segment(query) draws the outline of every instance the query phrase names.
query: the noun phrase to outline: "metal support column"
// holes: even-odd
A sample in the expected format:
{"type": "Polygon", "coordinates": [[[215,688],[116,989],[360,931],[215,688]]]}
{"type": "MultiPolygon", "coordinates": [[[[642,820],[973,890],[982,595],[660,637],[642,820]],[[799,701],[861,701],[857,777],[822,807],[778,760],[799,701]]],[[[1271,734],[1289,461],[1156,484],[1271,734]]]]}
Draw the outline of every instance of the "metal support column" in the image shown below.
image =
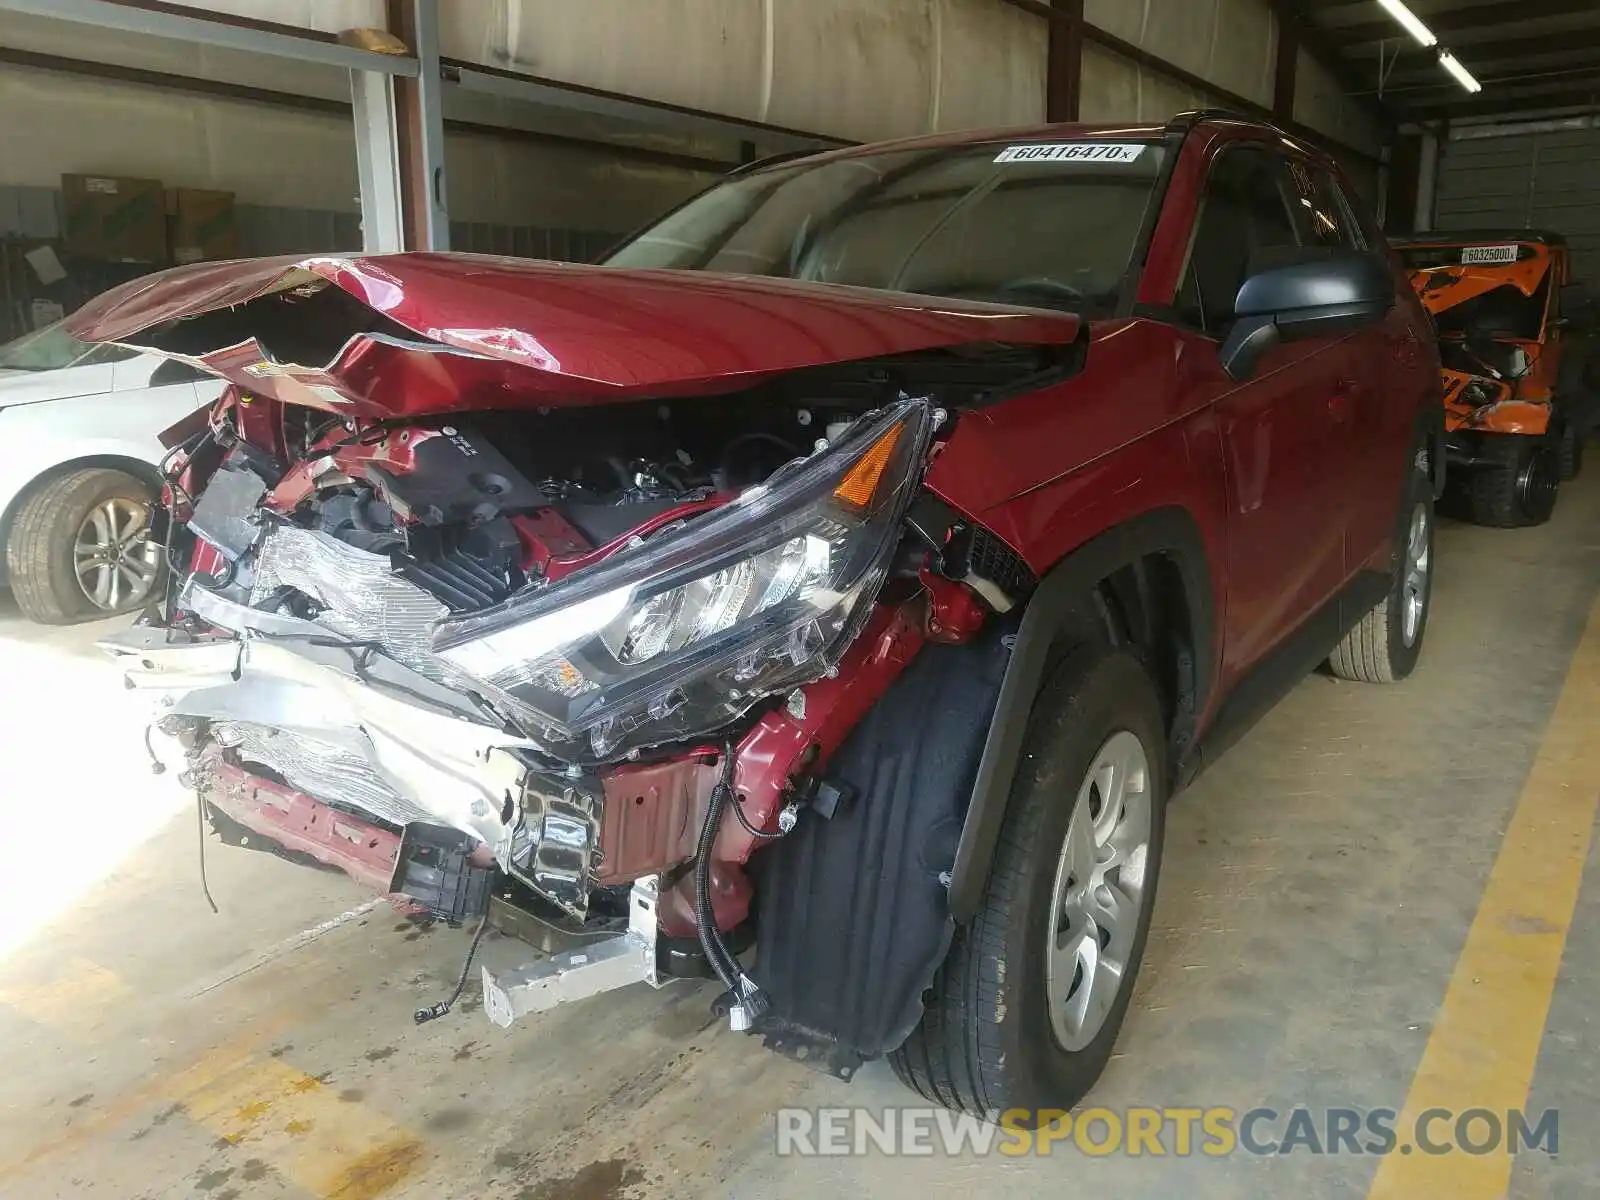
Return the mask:
{"type": "Polygon", "coordinates": [[[1052,122],[1074,122],[1080,120],[1082,70],[1084,42],[1083,0],[1053,0],[1047,36],[1046,120],[1052,122]]]}
{"type": "Polygon", "coordinates": [[[350,72],[364,249],[368,253],[396,252],[405,248],[401,195],[401,181],[393,83],[391,76],[367,71],[350,72]]]}
{"type": "Polygon", "coordinates": [[[1438,174],[1441,148],[1439,136],[1432,132],[1423,132],[1421,139],[1421,149],[1416,200],[1414,230],[1419,233],[1433,231],[1438,174]]]}
{"type": "Polygon", "coordinates": [[[442,100],[443,86],[438,25],[438,0],[389,0],[388,13],[391,29],[406,42],[419,62],[418,77],[399,82],[396,93],[407,247],[413,249],[446,250],[450,241],[442,100]]]}
{"type": "Polygon", "coordinates": [[[1276,53],[1272,110],[1274,120],[1282,124],[1294,121],[1297,90],[1297,72],[1300,49],[1300,37],[1298,29],[1280,16],[1278,20],[1278,39],[1276,53]]]}

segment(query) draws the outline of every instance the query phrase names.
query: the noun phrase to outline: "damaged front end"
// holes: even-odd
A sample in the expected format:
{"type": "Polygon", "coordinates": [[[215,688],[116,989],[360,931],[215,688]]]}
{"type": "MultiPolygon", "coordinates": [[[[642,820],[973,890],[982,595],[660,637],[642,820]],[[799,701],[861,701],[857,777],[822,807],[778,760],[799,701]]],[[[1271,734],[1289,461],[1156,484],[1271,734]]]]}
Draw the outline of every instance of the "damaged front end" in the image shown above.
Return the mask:
{"type": "MultiPolygon", "coordinates": [[[[877,366],[824,390],[761,386],[732,395],[422,413],[370,408],[384,388],[349,338],[323,368],[284,367],[260,341],[216,353],[236,386],[195,426],[173,431],[165,500],[170,587],[160,616],[101,643],[155,706],[155,726],[182,746],[186,774],[223,839],[330,866],[452,922],[481,916],[555,953],[518,971],[485,976],[486,1010],[498,1022],[637,980],[715,974],[734,1026],[751,1028],[771,1003],[737,957],[754,937],[751,855],[806,822],[834,818],[854,789],[827,775],[830,760],[928,642],[964,643],[1031,585],[1026,565],[995,541],[977,569],[972,538],[988,537],[921,489],[923,470],[951,425],[948,395],[912,395],[877,366]],[[321,388],[367,398],[359,415],[327,410],[285,384],[315,375],[321,388]],[[250,390],[249,376],[275,381],[276,396],[250,390]]],[[[402,360],[401,382],[420,373],[482,375],[485,360],[440,345],[402,360]]],[[[140,340],[170,354],[199,336],[182,320],[140,340]]],[[[942,949],[942,898],[915,965],[942,949]]],[[[952,740],[981,744],[982,721],[959,714],[952,740]]],[[[305,284],[275,301],[310,303],[323,289],[305,284]]],[[[941,865],[912,861],[934,890],[941,865]]]]}
{"type": "MultiPolygon", "coordinates": [[[[698,857],[695,832],[736,788],[719,890],[729,925],[748,908],[748,885],[732,876],[755,843],[780,821],[793,759],[731,769],[739,747],[719,737],[764,701],[782,695],[803,712],[806,685],[837,671],[890,576],[937,417],[928,402],[906,400],[848,422],[831,442],[735,493],[634,468],[603,519],[582,511],[599,496],[572,478],[529,481],[508,463],[462,487],[493,498],[529,496],[537,509],[509,514],[492,499],[468,507],[463,523],[408,526],[394,514],[431,489],[440,500],[449,483],[411,475],[352,477],[334,456],[292,507],[277,499],[285,484],[238,443],[225,454],[188,512],[196,563],[175,594],[168,626],[141,626],[105,641],[134,686],[156,694],[161,728],[185,742],[191,779],[220,814],[263,835],[260,792],[243,797],[235,772],[246,771],[385,828],[433,827],[428,839],[400,839],[388,887],[455,921],[471,914],[484,886],[444,888],[415,879],[409,848],[425,850],[433,874],[482,876],[495,869],[580,926],[598,911],[633,915],[616,889],[698,857]],[[612,551],[580,570],[570,560],[596,555],[575,521],[593,529],[610,520],[612,551]],[[472,592],[500,602],[466,608],[472,592]]],[[[468,430],[400,430],[399,436],[449,439],[468,465],[490,456],[468,430]]],[[[676,898],[679,934],[695,933],[700,900],[687,879],[676,898]]]]}

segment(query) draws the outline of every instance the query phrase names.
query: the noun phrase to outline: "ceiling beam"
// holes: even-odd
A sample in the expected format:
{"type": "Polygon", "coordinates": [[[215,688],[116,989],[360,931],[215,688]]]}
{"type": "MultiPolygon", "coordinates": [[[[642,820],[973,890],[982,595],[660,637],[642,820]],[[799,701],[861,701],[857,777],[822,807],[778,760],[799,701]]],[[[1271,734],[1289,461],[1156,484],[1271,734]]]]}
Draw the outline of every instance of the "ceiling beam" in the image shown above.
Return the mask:
{"type": "Polygon", "coordinates": [[[112,0],[0,0],[0,10],[50,17],[98,28],[244,51],[333,67],[397,76],[416,76],[420,69],[416,57],[378,53],[326,40],[326,36],[301,30],[282,32],[286,27],[267,22],[246,22],[163,0],[141,0],[125,3],[112,0]]]}
{"type": "MultiPolygon", "coordinates": [[[[1504,26],[1519,26],[1529,20],[1577,15],[1594,15],[1596,0],[1497,0],[1497,2],[1447,10],[1423,15],[1430,28],[1443,37],[1453,33],[1504,26]]],[[[1409,38],[1395,21],[1386,17],[1380,20],[1327,28],[1329,44],[1342,48],[1399,38],[1409,42],[1409,38]]]]}
{"type": "MultiPolygon", "coordinates": [[[[1590,61],[1548,67],[1535,72],[1499,74],[1477,73],[1487,95],[1515,95],[1532,88],[1549,90],[1572,85],[1586,85],[1600,77],[1600,62],[1590,61]]],[[[1414,76],[1390,83],[1393,89],[1413,96],[1420,92],[1439,92],[1464,100],[1470,98],[1451,78],[1440,71],[1429,75],[1414,76]]],[[[1415,99],[1414,104],[1436,103],[1426,99],[1415,99]]]]}
{"type": "MultiPolygon", "coordinates": [[[[1517,59],[1558,54],[1590,54],[1600,60],[1600,28],[1591,34],[1583,35],[1568,33],[1517,38],[1505,38],[1457,44],[1451,48],[1469,66],[1479,63],[1498,66],[1517,59]]],[[[1435,67],[1437,57],[1436,51],[1412,47],[1399,55],[1396,71],[1435,67]]],[[[1369,58],[1363,54],[1360,61],[1376,65],[1376,55],[1369,58]]]]}
{"type": "Polygon", "coordinates": [[[1424,120],[1461,118],[1471,116],[1486,116],[1574,108],[1600,113],[1600,75],[1586,87],[1567,85],[1561,88],[1529,92],[1514,96],[1493,97],[1486,94],[1463,98],[1459,101],[1418,108],[1418,118],[1424,120]]]}

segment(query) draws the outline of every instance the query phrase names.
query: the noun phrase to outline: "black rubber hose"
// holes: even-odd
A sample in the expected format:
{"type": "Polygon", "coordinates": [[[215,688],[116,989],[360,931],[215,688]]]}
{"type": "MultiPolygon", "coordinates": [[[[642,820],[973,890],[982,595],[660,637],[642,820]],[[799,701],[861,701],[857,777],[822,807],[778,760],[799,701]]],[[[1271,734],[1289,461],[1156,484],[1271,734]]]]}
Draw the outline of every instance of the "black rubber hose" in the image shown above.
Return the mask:
{"type": "Polygon", "coordinates": [[[480,921],[471,942],[453,991],[445,1001],[414,1011],[414,1023],[420,1025],[448,1014],[459,1000],[464,990],[475,957],[488,925],[488,918],[486,914],[480,921]]]}
{"type": "Polygon", "coordinates": [[[740,800],[736,797],[732,799],[732,810],[739,823],[748,834],[759,840],[775,840],[784,836],[782,832],[768,832],[758,829],[745,814],[740,800]]]}
{"type": "Polygon", "coordinates": [[[723,809],[731,790],[727,778],[731,773],[732,755],[725,752],[725,763],[723,775],[714,788],[709,799],[707,814],[698,840],[695,873],[695,911],[698,935],[703,952],[714,971],[736,1002],[739,997],[738,978],[739,972],[721,939],[710,898],[710,870],[711,856],[720,826],[723,809]]]}

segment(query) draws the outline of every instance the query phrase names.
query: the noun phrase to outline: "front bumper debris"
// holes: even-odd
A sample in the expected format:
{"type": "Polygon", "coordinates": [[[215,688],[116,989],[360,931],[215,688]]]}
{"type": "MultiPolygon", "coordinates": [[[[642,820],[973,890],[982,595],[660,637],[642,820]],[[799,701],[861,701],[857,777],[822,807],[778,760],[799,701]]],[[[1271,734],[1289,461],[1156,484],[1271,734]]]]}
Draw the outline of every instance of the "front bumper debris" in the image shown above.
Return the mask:
{"type": "Polygon", "coordinates": [[[195,786],[210,809],[212,822],[223,842],[238,845],[281,846],[284,851],[342,871],[372,891],[383,893],[391,890],[401,849],[401,836],[389,830],[331,808],[303,792],[254,775],[214,754],[187,780],[195,786]]]}
{"type": "Polygon", "coordinates": [[[455,829],[486,845],[500,867],[581,920],[596,870],[603,788],[597,778],[548,767],[532,742],[496,727],[471,699],[358,642],[296,618],[249,609],[210,593],[204,602],[206,620],[238,632],[238,637],[197,641],[180,632],[141,626],[107,637],[100,644],[123,668],[129,686],[152,695],[158,723],[185,718],[208,721],[218,743],[282,776],[296,790],[367,813],[400,827],[423,822],[455,829]]]}
{"type": "Polygon", "coordinates": [[[658,988],[671,979],[657,971],[657,878],[651,875],[635,882],[630,894],[628,931],[583,947],[554,954],[549,958],[497,974],[486,967],[482,968],[483,1008],[493,1024],[506,1028],[521,1017],[642,981],[658,988]]]}
{"type": "Polygon", "coordinates": [[[401,833],[333,807],[296,788],[256,775],[226,758],[220,745],[213,744],[202,751],[184,777],[203,800],[215,832],[224,843],[259,849],[341,870],[374,892],[405,897],[410,904],[453,924],[486,913],[494,872],[478,860],[476,840],[463,832],[420,821],[405,824],[401,833]]]}

